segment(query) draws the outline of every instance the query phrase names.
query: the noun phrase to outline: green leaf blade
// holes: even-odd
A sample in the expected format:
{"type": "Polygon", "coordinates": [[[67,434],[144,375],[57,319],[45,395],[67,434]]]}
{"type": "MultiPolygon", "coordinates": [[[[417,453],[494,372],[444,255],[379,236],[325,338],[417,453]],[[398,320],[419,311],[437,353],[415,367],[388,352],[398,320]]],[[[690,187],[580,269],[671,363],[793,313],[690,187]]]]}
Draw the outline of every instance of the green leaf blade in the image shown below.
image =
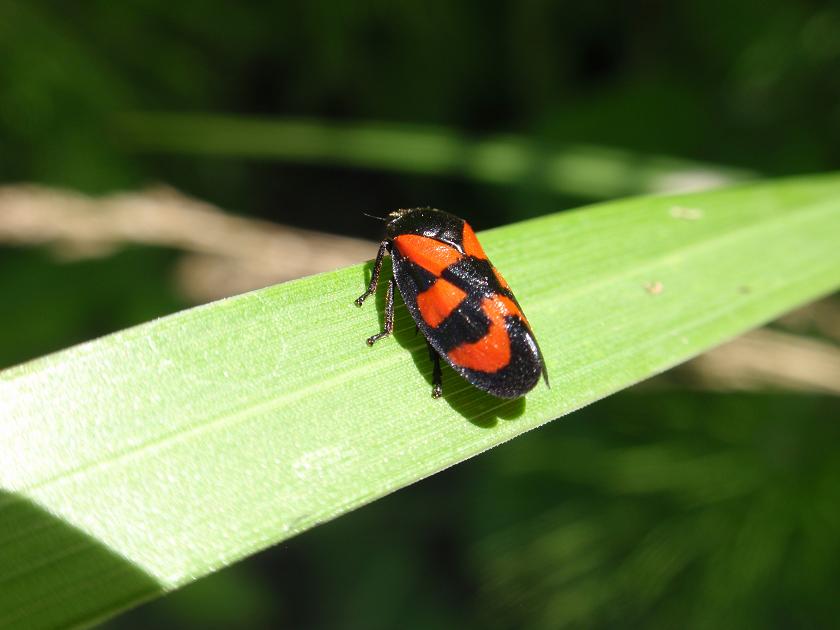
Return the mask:
{"type": "Polygon", "coordinates": [[[136,577],[81,591],[82,622],[182,584],[422,478],[669,367],[840,286],[840,175],[756,184],[692,195],[630,199],[508,226],[481,234],[486,251],[513,287],[536,332],[547,361],[552,387],[541,384],[523,401],[501,401],[482,394],[446,370],[444,376],[445,400],[430,398],[430,367],[424,344],[402,305],[398,308],[395,337],[367,349],[363,340],[381,326],[381,305],[353,306],[368,277],[361,265],[268,288],[173,315],[0,373],[0,542],[0,585],[25,571],[42,581],[38,606],[28,602],[30,592],[0,599],[0,625],[33,622],[26,610],[49,611],[46,625],[67,623],[55,570],[64,563],[65,545],[55,545],[50,554],[16,553],[21,536],[36,550],[39,534],[64,528],[78,533],[82,572],[99,578],[105,551],[124,561],[136,577]],[[42,530],[20,534],[21,523],[33,526],[43,519],[42,530]],[[23,504],[44,511],[37,518],[23,504]]]}

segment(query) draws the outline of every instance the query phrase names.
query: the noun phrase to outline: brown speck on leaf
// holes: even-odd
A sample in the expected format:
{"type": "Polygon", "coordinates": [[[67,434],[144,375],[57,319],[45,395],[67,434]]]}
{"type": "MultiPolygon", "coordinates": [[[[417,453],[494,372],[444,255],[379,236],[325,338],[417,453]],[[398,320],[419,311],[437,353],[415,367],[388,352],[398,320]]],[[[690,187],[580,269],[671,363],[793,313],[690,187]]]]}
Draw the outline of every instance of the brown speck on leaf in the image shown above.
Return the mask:
{"type": "Polygon", "coordinates": [[[746,285],[742,285],[738,287],[738,292],[741,294],[747,294],[751,293],[751,287],[750,287],[746,285]]]}
{"type": "Polygon", "coordinates": [[[648,293],[652,295],[656,295],[660,294],[664,289],[664,284],[660,281],[654,281],[646,284],[644,288],[648,293]]]}
{"type": "Polygon", "coordinates": [[[703,211],[698,208],[693,208],[681,206],[672,206],[669,212],[672,217],[677,219],[691,221],[699,220],[703,218],[703,211]]]}

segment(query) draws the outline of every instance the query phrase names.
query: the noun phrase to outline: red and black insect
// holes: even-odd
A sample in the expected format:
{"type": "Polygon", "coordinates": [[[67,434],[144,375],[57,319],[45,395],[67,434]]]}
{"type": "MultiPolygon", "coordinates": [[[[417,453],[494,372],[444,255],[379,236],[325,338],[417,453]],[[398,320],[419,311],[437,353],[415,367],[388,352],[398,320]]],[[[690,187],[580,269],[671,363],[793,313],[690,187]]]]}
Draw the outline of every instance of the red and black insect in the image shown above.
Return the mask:
{"type": "Polygon", "coordinates": [[[394,321],[394,281],[419,330],[426,337],[433,365],[433,397],[440,397],[442,393],[440,358],[444,358],[454,370],[475,386],[497,397],[516,398],[528,393],[543,375],[548,386],[548,378],[544,360],[532,330],[509,286],[488,259],[469,224],[454,215],[432,208],[401,209],[389,214],[385,238],[380,244],[368,289],[354,302],[359,306],[376,290],[385,253],[392,256],[393,278],[389,280],[386,298],[384,331],[367,338],[369,346],[392,332],[394,321]]]}

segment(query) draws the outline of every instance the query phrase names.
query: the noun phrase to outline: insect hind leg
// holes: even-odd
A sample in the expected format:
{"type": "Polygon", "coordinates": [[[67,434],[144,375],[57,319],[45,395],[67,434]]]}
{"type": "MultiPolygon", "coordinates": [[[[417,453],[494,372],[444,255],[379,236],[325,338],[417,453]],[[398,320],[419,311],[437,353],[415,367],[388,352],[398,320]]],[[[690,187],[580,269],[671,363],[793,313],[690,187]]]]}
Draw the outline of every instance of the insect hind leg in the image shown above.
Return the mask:
{"type": "Polygon", "coordinates": [[[388,253],[389,247],[389,243],[387,240],[383,240],[380,244],[374,264],[370,281],[367,290],[355,300],[355,304],[360,307],[368,297],[376,291],[385,254],[388,253]]]}
{"type": "Polygon", "coordinates": [[[372,336],[367,339],[367,343],[370,347],[377,341],[391,334],[393,330],[394,322],[394,290],[395,282],[392,277],[388,283],[386,297],[384,323],[384,330],[372,336]]]}
{"type": "Polygon", "coordinates": [[[433,367],[432,380],[433,382],[432,397],[436,399],[442,397],[442,373],[441,369],[440,356],[436,350],[427,342],[430,357],[433,363],[433,367]]]}

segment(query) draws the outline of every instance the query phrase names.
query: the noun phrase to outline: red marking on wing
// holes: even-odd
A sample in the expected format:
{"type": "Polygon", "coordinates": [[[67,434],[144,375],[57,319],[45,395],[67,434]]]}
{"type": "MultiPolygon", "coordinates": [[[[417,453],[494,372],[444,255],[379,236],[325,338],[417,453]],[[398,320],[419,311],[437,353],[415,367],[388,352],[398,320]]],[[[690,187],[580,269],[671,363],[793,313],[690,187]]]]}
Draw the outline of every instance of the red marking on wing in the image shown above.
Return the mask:
{"type": "Polygon", "coordinates": [[[481,259],[488,259],[474,232],[468,223],[465,222],[463,227],[462,240],[462,245],[465,253],[470,256],[481,259]]]}
{"type": "Polygon", "coordinates": [[[452,362],[459,366],[479,371],[490,373],[497,372],[509,364],[511,356],[510,338],[506,328],[505,316],[514,315],[522,318],[521,311],[512,300],[504,296],[497,296],[483,299],[481,306],[483,311],[491,321],[487,334],[476,342],[462,344],[449,352],[448,356],[452,362]]]}
{"type": "Polygon", "coordinates": [[[530,330],[530,324],[527,319],[523,312],[520,308],[516,303],[516,302],[510,299],[505,296],[497,296],[496,300],[497,299],[501,300],[505,303],[508,313],[516,316],[525,323],[530,330]]]}
{"type": "MultiPolygon", "coordinates": [[[[518,316],[530,329],[530,324],[522,311],[515,302],[504,296],[498,296],[498,299],[504,300],[509,305],[508,307],[512,314],[518,316]]],[[[493,272],[500,285],[504,288],[510,290],[510,288],[508,284],[495,267],[493,267],[493,272]]]]}
{"type": "Polygon", "coordinates": [[[493,268],[493,272],[497,280],[502,287],[509,290],[510,288],[507,282],[506,281],[494,266],[493,268]]]}
{"type": "Polygon", "coordinates": [[[504,315],[514,315],[527,324],[528,322],[523,313],[516,303],[508,297],[501,295],[497,295],[494,299],[502,303],[501,309],[505,311],[504,315]]]}
{"type": "Polygon", "coordinates": [[[424,320],[430,327],[435,328],[450,315],[453,310],[459,306],[467,294],[455,285],[439,277],[426,291],[417,295],[417,305],[424,320]]]}
{"type": "Polygon", "coordinates": [[[393,240],[401,255],[438,276],[442,273],[445,268],[461,259],[461,255],[455,248],[434,239],[419,235],[411,234],[405,234],[396,236],[393,240]]]}

